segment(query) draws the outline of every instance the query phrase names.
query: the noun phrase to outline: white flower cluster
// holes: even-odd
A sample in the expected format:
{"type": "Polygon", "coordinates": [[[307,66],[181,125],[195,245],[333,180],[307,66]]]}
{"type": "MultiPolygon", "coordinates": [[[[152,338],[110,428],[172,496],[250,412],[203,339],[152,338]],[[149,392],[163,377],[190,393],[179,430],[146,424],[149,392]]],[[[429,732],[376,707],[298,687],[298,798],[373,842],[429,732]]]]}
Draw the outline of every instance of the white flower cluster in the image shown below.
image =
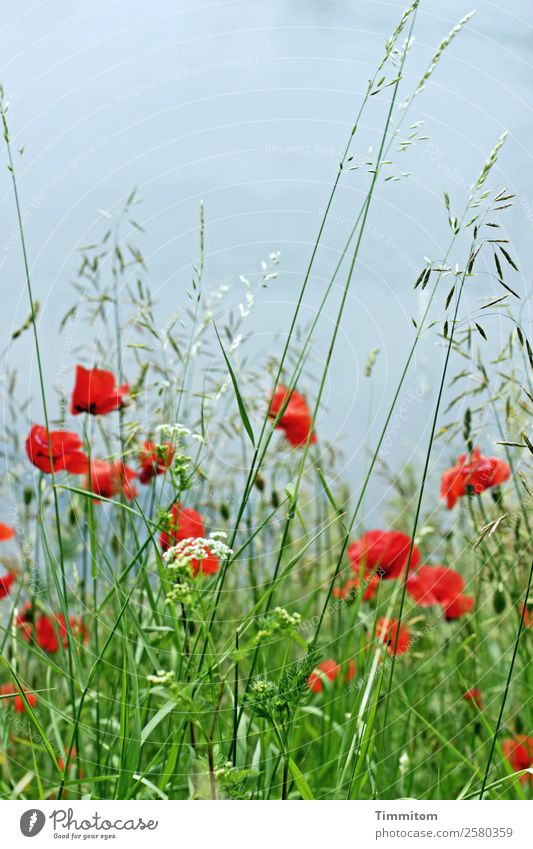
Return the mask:
{"type": "MultiPolygon", "coordinates": [[[[173,424],[163,424],[158,426],[157,430],[167,437],[177,442],[180,438],[191,436],[191,430],[180,423],[175,423],[173,424]]],[[[197,434],[192,434],[192,439],[201,439],[201,436],[197,434]]]]}
{"type": "Polygon", "coordinates": [[[165,686],[170,686],[175,684],[175,673],[172,671],[159,670],[155,675],[147,675],[147,681],[156,685],[165,686]]]}
{"type": "Polygon", "coordinates": [[[285,626],[290,628],[299,626],[301,622],[301,615],[297,612],[290,614],[287,610],[279,606],[274,609],[273,613],[279,621],[280,625],[285,626]]]}
{"type": "MultiPolygon", "coordinates": [[[[178,571],[195,561],[201,561],[212,555],[220,559],[223,559],[233,554],[233,550],[220,540],[213,535],[208,538],[199,537],[197,538],[188,538],[181,541],[167,550],[163,555],[163,559],[168,569],[172,571],[178,571]]],[[[221,532],[217,532],[218,537],[221,532]]]]}

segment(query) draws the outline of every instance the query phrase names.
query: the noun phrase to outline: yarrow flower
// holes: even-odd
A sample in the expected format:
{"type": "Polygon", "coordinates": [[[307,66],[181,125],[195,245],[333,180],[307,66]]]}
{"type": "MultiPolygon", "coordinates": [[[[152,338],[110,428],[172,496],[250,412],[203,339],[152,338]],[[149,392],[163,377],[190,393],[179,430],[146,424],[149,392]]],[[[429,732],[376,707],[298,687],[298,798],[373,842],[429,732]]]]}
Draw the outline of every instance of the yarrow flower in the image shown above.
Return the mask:
{"type": "Polygon", "coordinates": [[[256,643],[276,635],[282,635],[286,636],[291,635],[301,626],[301,615],[297,612],[290,613],[284,608],[278,606],[266,616],[261,619],[259,623],[259,629],[255,638],[256,643]]]}
{"type": "Polygon", "coordinates": [[[129,501],[138,494],[135,486],[131,482],[136,478],[136,471],[119,459],[111,462],[103,460],[92,460],[90,466],[90,471],[85,480],[85,488],[104,498],[111,499],[116,495],[123,494],[129,501]]]}
{"type": "Polygon", "coordinates": [[[499,485],[510,478],[510,469],[507,463],[497,457],[487,457],[481,454],[480,449],[476,446],[469,459],[466,454],[460,455],[455,466],[443,473],[441,480],[441,497],[446,499],[448,509],[452,509],[459,498],[465,496],[471,487],[474,494],[479,494],[489,488],[499,485]]]}
{"type": "Polygon", "coordinates": [[[190,567],[194,578],[200,571],[204,574],[215,574],[219,568],[219,558],[226,558],[234,552],[222,541],[203,537],[185,538],[164,552],[163,557],[166,567],[170,572],[179,571],[186,567],[190,567]]]}
{"type": "MultiPolygon", "coordinates": [[[[407,564],[412,539],[407,535],[399,531],[387,531],[375,529],[367,532],[358,540],[348,546],[347,553],[354,571],[359,575],[362,567],[366,575],[373,573],[385,579],[393,579],[399,577],[407,564]]],[[[410,570],[415,571],[420,561],[420,552],[415,544],[412,550],[410,570]]]]}
{"type": "Polygon", "coordinates": [[[63,470],[76,474],[86,473],[88,466],[88,458],[82,450],[82,442],[77,434],[62,430],[54,431],[47,431],[45,427],[38,425],[33,425],[26,440],[26,452],[31,462],[44,473],[57,472],[63,470]]]}
{"type": "Polygon", "coordinates": [[[281,410],[286,407],[275,427],[284,431],[286,439],[292,446],[297,447],[305,444],[311,431],[310,443],[316,443],[316,435],[312,430],[312,416],[305,398],[295,390],[290,391],[282,385],[278,385],[275,390],[270,403],[269,417],[275,420],[281,410]]]}
{"type": "Polygon", "coordinates": [[[94,415],[102,415],[124,406],[124,397],[129,391],[129,384],[117,386],[115,378],[111,371],[96,368],[86,369],[80,365],[76,366],[76,379],[71,401],[71,414],[76,415],[84,412],[94,415]]]}

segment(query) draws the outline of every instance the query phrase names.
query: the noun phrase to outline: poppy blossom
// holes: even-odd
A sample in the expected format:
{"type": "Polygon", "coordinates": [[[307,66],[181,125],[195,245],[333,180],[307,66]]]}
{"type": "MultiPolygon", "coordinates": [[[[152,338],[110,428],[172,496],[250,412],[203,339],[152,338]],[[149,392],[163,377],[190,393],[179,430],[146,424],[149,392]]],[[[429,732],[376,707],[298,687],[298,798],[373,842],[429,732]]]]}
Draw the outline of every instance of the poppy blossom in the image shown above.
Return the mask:
{"type": "Polygon", "coordinates": [[[54,431],[47,431],[45,427],[38,425],[33,425],[26,440],[26,450],[28,457],[33,464],[43,472],[48,473],[64,470],[76,474],[87,472],[88,458],[82,450],[82,440],[74,433],[62,430],[54,431]]]}
{"type": "MultiPolygon", "coordinates": [[[[162,550],[166,551],[171,547],[177,545],[185,540],[196,539],[205,537],[205,527],[203,517],[195,510],[191,508],[183,508],[181,504],[174,504],[169,512],[165,530],[161,532],[160,541],[162,550]]],[[[193,569],[193,575],[196,576],[200,572],[207,575],[218,573],[220,563],[218,557],[205,547],[205,556],[191,561],[193,569]]]]}
{"type": "Polygon", "coordinates": [[[205,548],[206,556],[202,558],[192,561],[193,571],[193,575],[196,576],[200,572],[205,575],[217,574],[219,567],[219,558],[206,548],[205,548]]]}
{"type": "Polygon", "coordinates": [[[397,655],[407,652],[410,646],[411,638],[409,630],[395,619],[385,618],[378,619],[376,626],[376,637],[387,649],[390,655],[396,654],[397,655]]]}
{"type": "Polygon", "coordinates": [[[460,595],[444,606],[444,618],[448,621],[457,619],[470,612],[474,605],[474,599],[472,596],[460,595]]]}
{"type": "MultiPolygon", "coordinates": [[[[366,533],[358,540],[348,546],[347,553],[354,571],[359,573],[362,565],[367,573],[373,573],[385,579],[391,579],[399,577],[407,564],[411,543],[411,538],[402,532],[396,531],[371,530],[366,533]]],[[[420,562],[420,553],[417,547],[413,546],[410,565],[410,570],[415,570],[420,562]]]]}
{"type": "MultiPolygon", "coordinates": [[[[1,700],[3,706],[7,706],[13,703],[14,710],[18,713],[24,713],[26,710],[26,702],[24,701],[15,685],[6,684],[1,686],[0,687],[0,695],[4,697],[1,700]]],[[[35,694],[24,689],[23,691],[28,703],[33,710],[37,703],[37,697],[35,694]]]]}
{"type": "Polygon", "coordinates": [[[326,659],[320,663],[316,669],[311,673],[308,679],[308,685],[311,691],[317,693],[321,692],[324,688],[324,680],[327,679],[332,682],[333,682],[340,672],[341,668],[339,664],[334,659],[326,659]]]}
{"type": "Polygon", "coordinates": [[[0,541],[7,541],[15,536],[15,530],[8,525],[0,522],[0,541]]]}
{"type": "Polygon", "coordinates": [[[523,604],[519,605],[518,611],[521,618],[523,613],[523,626],[530,628],[533,624],[533,609],[523,604]]]}
{"type": "Polygon", "coordinates": [[[8,596],[15,579],[14,573],[8,571],[8,573],[0,577],[0,600],[8,596]]]}
{"type": "Polygon", "coordinates": [[[346,665],[346,669],[344,678],[345,682],[352,681],[356,674],[356,665],[354,659],[349,659],[346,665]]]}
{"type": "Polygon", "coordinates": [[[296,448],[305,444],[311,431],[310,443],[316,443],[316,435],[312,429],[312,416],[305,398],[295,390],[291,391],[282,385],[278,385],[275,390],[270,403],[269,417],[274,420],[283,408],[285,409],[275,427],[283,430],[287,441],[296,448]]]}
{"type": "Polygon", "coordinates": [[[139,480],[144,484],[149,483],[152,478],[157,475],[164,474],[171,464],[174,454],[174,446],[169,442],[160,445],[148,440],[143,443],[143,448],[139,456],[141,468],[139,475],[139,480]]]}
{"type": "Polygon", "coordinates": [[[461,575],[454,570],[443,566],[436,566],[422,565],[416,572],[409,576],[407,583],[407,591],[418,604],[423,607],[437,605],[447,606],[456,600],[462,593],[465,583],[461,575]]]}
{"type": "Polygon", "coordinates": [[[96,368],[86,369],[80,365],[76,366],[76,379],[71,401],[71,413],[75,415],[85,412],[94,415],[106,414],[124,405],[123,397],[129,392],[129,384],[117,386],[113,372],[96,368]]]}
{"type": "MultiPolygon", "coordinates": [[[[506,758],[515,772],[533,767],[533,737],[520,736],[514,739],[510,738],[504,739],[502,746],[503,752],[506,758]]],[[[533,781],[533,774],[523,774],[520,779],[523,784],[528,780],[533,781]]]]}
{"type": "MultiPolygon", "coordinates": [[[[35,625],[35,638],[38,645],[45,651],[49,653],[54,653],[58,651],[61,643],[66,649],[68,642],[68,632],[65,618],[63,614],[59,613],[50,616],[44,614],[39,616],[35,625]]],[[[75,617],[69,617],[70,626],[75,639],[80,638],[83,640],[86,636],[86,632],[84,627],[80,620],[75,617]]]]}
{"type": "Polygon", "coordinates": [[[476,705],[477,708],[482,709],[482,704],[481,691],[478,689],[473,687],[464,693],[464,699],[468,702],[476,705]]]}
{"type": "Polygon", "coordinates": [[[465,454],[459,456],[456,465],[443,473],[441,480],[441,497],[446,499],[448,509],[452,509],[459,498],[465,496],[470,487],[475,494],[479,494],[487,489],[499,485],[510,478],[510,469],[507,463],[497,457],[487,457],[482,455],[479,448],[475,448],[470,457],[465,454]]]}
{"type": "Polygon", "coordinates": [[[86,489],[104,498],[110,499],[122,492],[129,501],[137,495],[137,490],[131,482],[136,476],[135,470],[128,466],[121,460],[110,462],[102,460],[93,460],[90,465],[90,476],[86,476],[85,485],[86,489]]]}
{"type": "Polygon", "coordinates": [[[377,574],[373,574],[361,579],[359,576],[350,578],[340,587],[335,587],[333,590],[334,597],[344,600],[352,600],[361,592],[364,601],[372,600],[377,593],[379,582],[379,578],[377,574]]]}
{"type": "Polygon", "coordinates": [[[186,539],[205,537],[205,528],[203,518],[200,513],[191,508],[183,508],[181,504],[174,504],[169,512],[166,529],[160,534],[160,543],[163,551],[168,550],[172,546],[186,539]]]}

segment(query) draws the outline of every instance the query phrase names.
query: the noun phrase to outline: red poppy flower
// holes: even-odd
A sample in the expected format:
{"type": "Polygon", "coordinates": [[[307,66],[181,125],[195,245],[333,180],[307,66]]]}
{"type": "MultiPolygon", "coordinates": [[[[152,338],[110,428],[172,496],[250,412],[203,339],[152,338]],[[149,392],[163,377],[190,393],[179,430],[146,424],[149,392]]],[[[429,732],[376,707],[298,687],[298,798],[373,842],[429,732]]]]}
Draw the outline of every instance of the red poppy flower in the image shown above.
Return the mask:
{"type": "MultiPolygon", "coordinates": [[[[160,537],[160,543],[163,551],[188,539],[196,539],[205,537],[205,528],[203,518],[200,513],[191,508],[183,508],[181,504],[174,504],[171,509],[166,530],[162,531],[160,537]]],[[[192,560],[193,573],[195,577],[200,572],[207,575],[218,573],[220,560],[205,547],[206,556],[199,560],[192,560]]]]}
{"type": "MultiPolygon", "coordinates": [[[[73,747],[70,752],[70,756],[68,766],[69,770],[72,769],[77,757],[77,751],[76,747],[73,747]]],[[[65,761],[62,757],[58,757],[57,760],[58,765],[61,771],[65,772],[65,761]]],[[[83,778],[85,775],[84,770],[80,767],[79,774],[79,778],[83,778]]],[[[69,751],[68,747],[65,747],[64,750],[65,756],[67,756],[69,751]]]]}
{"type": "Polygon", "coordinates": [[[171,464],[174,454],[174,446],[170,443],[166,441],[162,446],[148,440],[143,443],[143,449],[139,455],[139,459],[141,466],[141,470],[139,476],[141,483],[146,484],[156,475],[164,474],[171,464]]]}
{"type": "MultiPolygon", "coordinates": [[[[291,393],[285,386],[277,385],[270,403],[269,417],[274,420],[282,408],[286,404],[284,411],[275,427],[284,431],[287,441],[293,446],[297,447],[305,444],[312,427],[312,415],[304,397],[294,389],[291,393]],[[290,399],[286,405],[288,394],[290,399]]],[[[316,443],[316,434],[311,431],[310,443],[316,443]]]]}
{"type": "Polygon", "coordinates": [[[352,680],[356,674],[356,665],[354,659],[349,659],[346,665],[346,670],[344,678],[345,682],[352,680]]]}
{"type": "MultiPolygon", "coordinates": [[[[68,644],[68,633],[65,618],[62,614],[58,613],[50,617],[44,614],[38,617],[35,627],[35,637],[38,644],[43,650],[49,653],[54,653],[59,650],[60,642],[66,648],[68,644]]],[[[86,639],[86,632],[84,627],[80,620],[75,617],[69,617],[70,624],[74,638],[86,639]]]]}
{"type": "Polygon", "coordinates": [[[523,620],[523,626],[530,628],[533,624],[533,609],[530,608],[522,603],[518,608],[519,615],[521,618],[524,611],[523,620]],[[525,611],[523,610],[525,606],[525,611]]]}
{"type": "Polygon", "coordinates": [[[123,406],[123,398],[129,391],[129,384],[117,386],[115,378],[111,371],[94,368],[86,369],[80,365],[76,366],[76,380],[71,401],[71,413],[75,415],[85,412],[95,415],[105,414],[123,406]]]}
{"type": "MultiPolygon", "coordinates": [[[[8,706],[13,702],[14,710],[19,713],[24,713],[26,710],[26,704],[15,685],[7,684],[0,686],[0,695],[4,696],[1,701],[3,706],[8,706]]],[[[37,701],[37,697],[35,694],[24,689],[23,691],[31,708],[35,708],[37,701]]]]}
{"type": "Polygon", "coordinates": [[[397,655],[407,652],[410,646],[411,638],[409,630],[404,626],[400,624],[398,629],[398,619],[379,618],[376,624],[376,636],[387,648],[390,655],[396,654],[397,655]]]}
{"type": "Polygon", "coordinates": [[[459,595],[454,600],[449,602],[444,608],[444,616],[446,620],[450,621],[461,617],[471,611],[474,605],[474,598],[466,595],[459,595]]]}
{"type": "MultiPolygon", "coordinates": [[[[518,771],[529,768],[533,766],[533,737],[520,736],[514,739],[510,738],[506,738],[502,744],[503,753],[514,771],[518,771]]],[[[533,774],[525,774],[521,776],[520,781],[524,784],[528,779],[533,782],[533,774]]]]}
{"type": "Polygon", "coordinates": [[[122,492],[129,501],[138,494],[136,488],[131,482],[136,476],[136,471],[119,460],[112,462],[101,460],[93,460],[90,466],[90,480],[88,475],[85,481],[85,488],[104,498],[110,499],[122,492]]]}
{"type": "Polygon", "coordinates": [[[464,698],[466,701],[474,704],[480,709],[482,708],[482,704],[481,691],[476,688],[471,688],[466,692],[464,694],[464,698]]]}
{"type": "Polygon", "coordinates": [[[15,536],[15,530],[8,525],[0,522],[0,541],[7,541],[15,536]]]}
{"type": "Polygon", "coordinates": [[[446,498],[448,510],[453,508],[459,498],[466,495],[470,486],[475,494],[479,494],[489,488],[501,484],[510,477],[510,467],[502,460],[495,457],[486,457],[482,455],[479,448],[475,448],[470,457],[465,454],[459,456],[456,465],[445,472],[441,479],[441,497],[446,498]]]}
{"type": "Polygon", "coordinates": [[[341,667],[334,659],[328,659],[321,662],[316,669],[310,675],[308,679],[308,685],[312,692],[319,693],[324,689],[324,680],[329,679],[332,683],[340,673],[341,667]]]}
{"type": "Polygon", "coordinates": [[[344,600],[354,598],[362,591],[362,597],[364,601],[372,600],[376,595],[379,583],[379,579],[378,575],[374,574],[362,579],[359,576],[348,579],[342,587],[337,587],[333,589],[333,596],[344,600]]]}
{"type": "Polygon", "coordinates": [[[206,548],[207,556],[199,560],[192,561],[193,571],[193,575],[196,576],[199,571],[206,575],[214,574],[218,572],[219,568],[219,559],[206,548]]]}
{"type": "Polygon", "coordinates": [[[205,537],[205,531],[204,522],[201,514],[191,508],[183,508],[181,504],[174,504],[171,509],[167,529],[160,534],[160,543],[164,552],[172,546],[186,539],[194,538],[205,537]]]}
{"type": "MultiPolygon", "coordinates": [[[[347,553],[354,571],[359,573],[362,565],[366,573],[373,573],[385,579],[392,579],[400,576],[407,563],[412,538],[402,532],[396,531],[370,530],[359,539],[348,546],[347,553]]],[[[420,561],[420,553],[417,547],[413,545],[410,567],[410,571],[416,569],[420,561]]]]}
{"type": "Polygon", "coordinates": [[[15,576],[13,572],[9,572],[0,578],[0,599],[7,597],[15,580],[15,576]]]}
{"type": "Polygon", "coordinates": [[[464,580],[459,573],[444,566],[436,566],[422,565],[417,572],[410,575],[407,581],[407,591],[420,606],[441,605],[445,607],[455,601],[461,594],[465,584],[464,580]]]}
{"type": "Polygon", "coordinates": [[[61,430],[48,432],[44,426],[34,425],[31,429],[26,441],[26,449],[28,457],[33,464],[43,472],[48,473],[52,472],[52,465],[55,472],[63,470],[76,474],[87,472],[88,459],[82,450],[82,441],[76,434],[61,430]],[[52,464],[50,460],[50,453],[52,458],[52,464]]]}

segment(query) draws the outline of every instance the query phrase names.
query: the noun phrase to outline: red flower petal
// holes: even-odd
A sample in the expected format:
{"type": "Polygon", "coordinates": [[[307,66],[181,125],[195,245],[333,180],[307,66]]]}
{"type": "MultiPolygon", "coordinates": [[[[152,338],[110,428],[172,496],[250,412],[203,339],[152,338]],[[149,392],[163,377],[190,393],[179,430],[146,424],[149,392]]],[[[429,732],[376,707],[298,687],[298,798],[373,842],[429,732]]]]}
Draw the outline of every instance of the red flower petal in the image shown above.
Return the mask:
{"type": "Polygon", "coordinates": [[[79,364],[76,368],[76,379],[71,401],[71,413],[75,415],[84,412],[96,415],[103,415],[123,406],[123,398],[129,391],[129,385],[117,386],[115,378],[111,371],[96,368],[86,369],[79,364]]]}
{"type": "Polygon", "coordinates": [[[270,403],[269,417],[275,419],[283,407],[286,407],[275,427],[283,430],[287,441],[296,448],[305,444],[311,431],[310,443],[316,443],[316,434],[311,432],[312,424],[312,415],[304,397],[294,389],[291,393],[285,386],[278,385],[275,390],[270,403]]]}
{"type": "MultiPolygon", "coordinates": [[[[362,566],[366,573],[374,573],[386,579],[391,579],[399,577],[407,564],[411,541],[410,536],[398,531],[385,531],[376,529],[367,532],[357,541],[352,543],[348,546],[347,553],[355,572],[359,573],[362,566]]],[[[420,561],[420,553],[417,547],[413,545],[410,567],[410,573],[416,569],[420,561]]]]}
{"type": "Polygon", "coordinates": [[[15,530],[10,526],[6,524],[0,522],[0,541],[7,541],[15,536],[15,530]]]}
{"type": "Polygon", "coordinates": [[[324,677],[333,682],[340,672],[341,667],[334,659],[326,659],[318,665],[317,669],[312,672],[308,680],[308,685],[312,692],[321,692],[324,688],[324,677]]]}

